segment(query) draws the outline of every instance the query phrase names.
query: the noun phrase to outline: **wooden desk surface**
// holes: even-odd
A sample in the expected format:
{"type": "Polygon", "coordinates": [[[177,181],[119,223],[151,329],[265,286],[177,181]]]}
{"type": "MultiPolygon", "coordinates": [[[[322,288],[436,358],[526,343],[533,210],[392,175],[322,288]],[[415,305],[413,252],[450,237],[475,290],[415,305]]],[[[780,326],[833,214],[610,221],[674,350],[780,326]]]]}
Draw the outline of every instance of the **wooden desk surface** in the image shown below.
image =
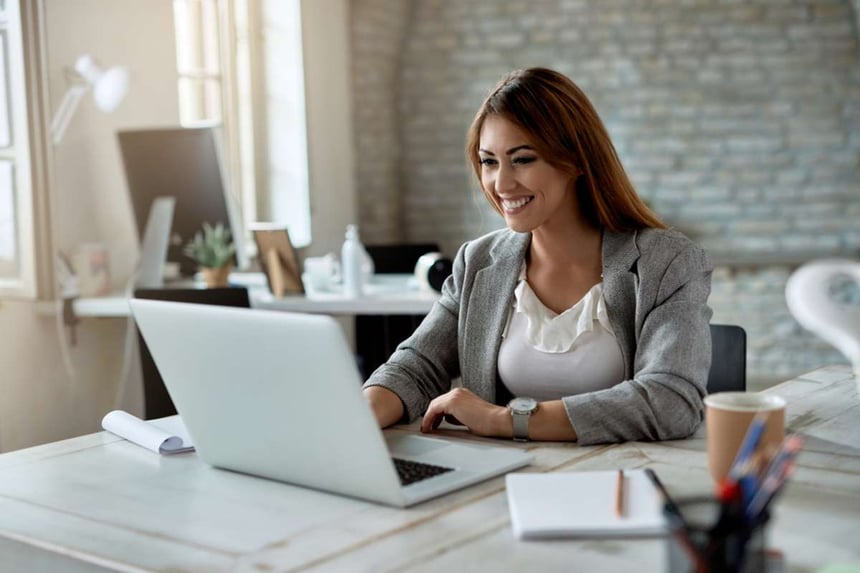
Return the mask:
{"type": "MultiPolygon", "coordinates": [[[[665,543],[658,539],[519,542],[511,534],[503,478],[496,478],[404,511],[206,467],[194,454],[159,456],[104,432],[0,455],[0,570],[5,571],[310,571],[601,571],[663,571],[665,543]]],[[[829,563],[860,563],[860,401],[857,385],[847,367],[835,366],[821,369],[769,389],[788,400],[788,430],[804,434],[807,445],[798,460],[798,471],[775,508],[769,543],[785,552],[789,571],[812,572],[829,563]]],[[[653,467],[676,496],[709,493],[711,481],[706,468],[704,434],[702,429],[694,438],[682,441],[585,447],[569,444],[532,443],[523,445],[535,454],[535,464],[523,471],[569,471],[653,467]]],[[[442,434],[481,441],[458,430],[444,430],[442,434]]],[[[411,427],[391,431],[416,431],[411,427]]]]}

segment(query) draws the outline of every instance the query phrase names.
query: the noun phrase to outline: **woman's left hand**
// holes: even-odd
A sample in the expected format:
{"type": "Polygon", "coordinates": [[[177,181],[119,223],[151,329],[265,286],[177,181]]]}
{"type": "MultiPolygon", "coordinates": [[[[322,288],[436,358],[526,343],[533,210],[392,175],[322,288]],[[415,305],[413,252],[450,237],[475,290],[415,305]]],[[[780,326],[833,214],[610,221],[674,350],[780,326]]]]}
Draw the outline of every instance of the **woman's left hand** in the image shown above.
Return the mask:
{"type": "Polygon", "coordinates": [[[480,398],[472,392],[463,388],[457,388],[439,396],[430,402],[421,424],[421,431],[426,434],[438,427],[443,418],[452,423],[466,426],[473,434],[491,437],[510,437],[512,433],[512,422],[510,414],[507,408],[490,403],[480,398]]]}

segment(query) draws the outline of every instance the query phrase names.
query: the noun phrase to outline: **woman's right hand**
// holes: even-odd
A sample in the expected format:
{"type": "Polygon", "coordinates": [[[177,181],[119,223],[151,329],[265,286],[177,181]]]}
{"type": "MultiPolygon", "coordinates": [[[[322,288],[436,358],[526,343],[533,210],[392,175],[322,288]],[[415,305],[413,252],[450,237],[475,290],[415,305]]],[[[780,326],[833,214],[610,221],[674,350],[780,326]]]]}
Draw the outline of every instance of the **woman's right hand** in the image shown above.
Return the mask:
{"type": "Polygon", "coordinates": [[[404,414],[404,407],[402,402],[398,396],[393,391],[381,386],[370,386],[363,390],[365,398],[367,399],[379,424],[380,428],[385,428],[394,424],[401,420],[404,414]]]}

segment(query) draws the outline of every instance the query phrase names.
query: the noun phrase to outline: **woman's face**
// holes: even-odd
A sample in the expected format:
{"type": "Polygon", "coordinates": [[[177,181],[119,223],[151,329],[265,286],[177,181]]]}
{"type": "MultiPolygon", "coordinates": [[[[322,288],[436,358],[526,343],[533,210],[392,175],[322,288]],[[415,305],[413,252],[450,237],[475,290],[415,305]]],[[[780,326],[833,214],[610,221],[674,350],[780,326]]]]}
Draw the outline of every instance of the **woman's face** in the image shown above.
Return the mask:
{"type": "Polygon", "coordinates": [[[572,184],[575,177],[552,166],[539,156],[524,132],[517,125],[498,115],[490,115],[485,118],[480,132],[479,149],[481,184],[487,196],[492,197],[510,229],[517,232],[530,232],[543,226],[551,227],[554,223],[563,224],[575,217],[576,197],[572,184]]]}

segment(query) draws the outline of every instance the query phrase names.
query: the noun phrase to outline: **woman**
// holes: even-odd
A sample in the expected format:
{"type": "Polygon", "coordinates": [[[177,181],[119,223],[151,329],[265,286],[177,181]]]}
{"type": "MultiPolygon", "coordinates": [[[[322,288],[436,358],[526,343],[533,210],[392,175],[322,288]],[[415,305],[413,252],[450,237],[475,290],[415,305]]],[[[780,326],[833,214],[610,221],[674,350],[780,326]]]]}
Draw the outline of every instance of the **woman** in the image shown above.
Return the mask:
{"type": "Polygon", "coordinates": [[[708,300],[712,267],[705,252],[679,233],[669,230],[639,199],[623,169],[601,120],[585,95],[570,79],[550,69],[536,68],[512,72],[500,82],[483,103],[470,128],[466,150],[487,199],[504,218],[508,228],[466,243],[459,251],[441,297],[419,327],[366,382],[364,391],[382,428],[423,415],[421,430],[430,432],[444,417],[480,435],[519,439],[578,441],[581,445],[631,440],[664,440],[690,436],[700,424],[711,353],[708,300]],[[462,376],[462,388],[451,389],[451,379],[462,376]]]}

